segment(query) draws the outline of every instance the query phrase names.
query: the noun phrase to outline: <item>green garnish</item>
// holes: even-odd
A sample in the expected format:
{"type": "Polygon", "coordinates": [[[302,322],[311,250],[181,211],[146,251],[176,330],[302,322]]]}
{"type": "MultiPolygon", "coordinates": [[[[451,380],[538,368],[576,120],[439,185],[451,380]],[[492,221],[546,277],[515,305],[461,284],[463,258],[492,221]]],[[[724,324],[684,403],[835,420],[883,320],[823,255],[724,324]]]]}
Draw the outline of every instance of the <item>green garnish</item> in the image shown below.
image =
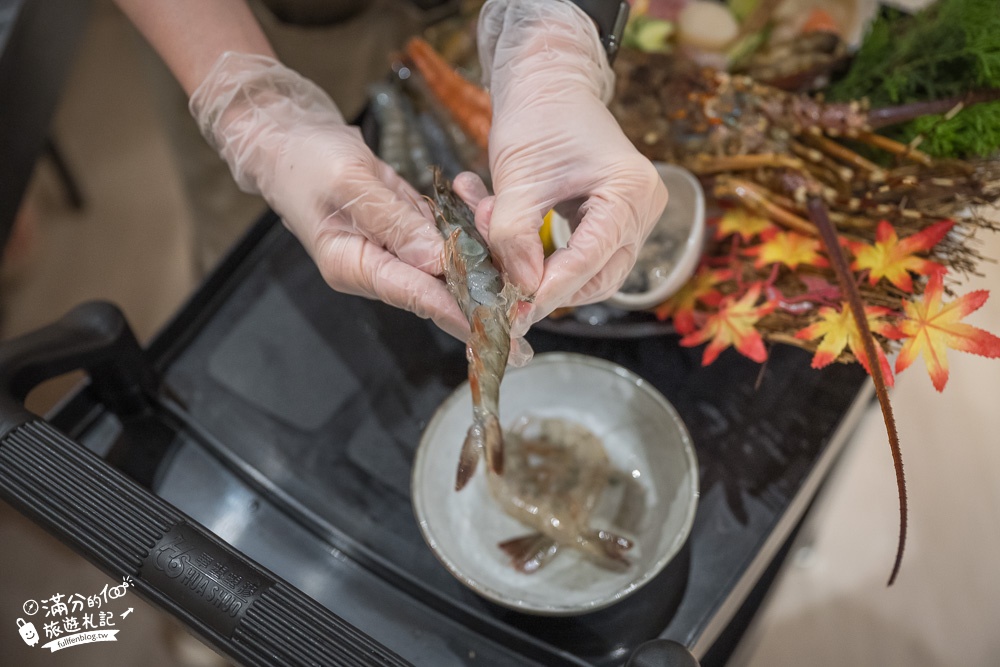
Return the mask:
{"type": "Polygon", "coordinates": [[[728,0],[727,5],[737,20],[741,22],[754,11],[761,0],[728,0]]]}
{"type": "Polygon", "coordinates": [[[650,53],[662,53],[669,52],[670,48],[669,41],[674,32],[674,24],[668,21],[643,15],[636,15],[627,25],[623,37],[623,45],[627,47],[650,53]]]}
{"type": "MultiPolygon", "coordinates": [[[[848,71],[825,92],[830,100],[869,98],[873,109],[927,100],[959,98],[971,91],[1000,87],[1000,5],[997,0],[941,0],[913,16],[885,7],[870,27],[848,71]]],[[[939,157],[987,156],[1000,149],[1000,102],[990,102],[968,107],[947,121],[942,115],[928,116],[886,130],[884,134],[905,142],[921,134],[925,137],[920,149],[939,157]]]]}

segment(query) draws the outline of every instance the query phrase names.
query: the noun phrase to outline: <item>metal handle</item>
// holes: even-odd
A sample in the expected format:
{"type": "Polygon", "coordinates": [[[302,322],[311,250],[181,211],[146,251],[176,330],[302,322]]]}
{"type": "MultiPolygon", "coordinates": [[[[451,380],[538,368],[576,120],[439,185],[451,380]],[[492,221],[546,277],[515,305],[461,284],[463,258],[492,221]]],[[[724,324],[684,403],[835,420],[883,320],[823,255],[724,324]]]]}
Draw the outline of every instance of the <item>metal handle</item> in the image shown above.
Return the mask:
{"type": "Polygon", "coordinates": [[[404,660],[230,546],[202,526],[24,408],[21,402],[32,386],[48,378],[81,367],[88,369],[94,388],[124,409],[143,400],[141,394],[155,386],[155,379],[120,311],[108,303],[82,305],[55,324],[0,345],[0,496],[115,579],[130,576],[138,593],[183,621],[192,631],[239,663],[251,666],[336,665],[407,665],[404,660]],[[205,585],[191,586],[194,579],[205,585]]]}

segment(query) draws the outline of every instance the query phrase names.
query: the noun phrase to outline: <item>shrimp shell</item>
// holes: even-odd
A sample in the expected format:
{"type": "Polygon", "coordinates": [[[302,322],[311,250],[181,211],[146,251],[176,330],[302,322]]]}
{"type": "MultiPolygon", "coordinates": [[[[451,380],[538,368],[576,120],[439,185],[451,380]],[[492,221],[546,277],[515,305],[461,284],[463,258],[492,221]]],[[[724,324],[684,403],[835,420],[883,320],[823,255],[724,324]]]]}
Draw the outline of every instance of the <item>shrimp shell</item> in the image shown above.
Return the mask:
{"type": "Polygon", "coordinates": [[[456,491],[463,489],[474,473],[480,458],[485,457],[489,472],[498,475],[503,474],[503,436],[499,418],[499,391],[510,353],[510,327],[519,297],[517,288],[504,280],[489,252],[485,241],[475,227],[473,212],[451,189],[439,170],[434,171],[435,218],[439,229],[445,238],[445,275],[449,288],[469,320],[471,331],[466,350],[469,365],[468,376],[473,402],[473,422],[469,429],[460,454],[455,487],[456,491]]]}

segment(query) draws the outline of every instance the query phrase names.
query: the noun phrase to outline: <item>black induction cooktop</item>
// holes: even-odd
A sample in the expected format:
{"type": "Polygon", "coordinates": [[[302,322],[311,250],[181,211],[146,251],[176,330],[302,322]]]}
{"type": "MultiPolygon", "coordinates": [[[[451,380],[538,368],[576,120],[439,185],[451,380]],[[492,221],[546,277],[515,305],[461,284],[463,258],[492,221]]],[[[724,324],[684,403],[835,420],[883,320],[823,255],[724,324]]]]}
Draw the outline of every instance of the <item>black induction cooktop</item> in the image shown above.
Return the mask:
{"type": "Polygon", "coordinates": [[[466,378],[463,346],[426,321],[379,303],[330,291],[295,239],[270,214],[264,217],[146,351],[139,351],[107,304],[85,308],[54,329],[5,345],[0,362],[9,396],[2,400],[6,435],[0,448],[0,489],[9,501],[113,575],[137,578],[137,591],[178,616],[205,639],[244,664],[491,664],[598,665],[641,664],[668,640],[685,647],[705,664],[722,664],[868,397],[863,371],[854,364],[812,370],[806,352],[777,345],[764,368],[729,350],[709,367],[701,366],[701,350],[680,347],[676,335],[612,338],[534,330],[528,337],[536,352],[569,351],[610,359],[648,380],[673,403],[691,433],[699,461],[701,495],[693,530],[682,552],[659,576],[630,598],[602,611],[570,618],[538,618],[499,608],[466,589],[439,564],[421,538],[409,500],[410,470],[419,436],[439,404],[466,378]],[[196,567],[195,554],[229,560],[251,586],[229,618],[176,588],[167,566],[196,567]],[[26,414],[16,401],[38,380],[70,366],[88,367],[92,380],[50,418],[54,427],[26,414]],[[105,515],[132,529],[112,538],[91,524],[105,515]],[[75,496],[47,477],[69,467],[80,490],[75,496]]]}

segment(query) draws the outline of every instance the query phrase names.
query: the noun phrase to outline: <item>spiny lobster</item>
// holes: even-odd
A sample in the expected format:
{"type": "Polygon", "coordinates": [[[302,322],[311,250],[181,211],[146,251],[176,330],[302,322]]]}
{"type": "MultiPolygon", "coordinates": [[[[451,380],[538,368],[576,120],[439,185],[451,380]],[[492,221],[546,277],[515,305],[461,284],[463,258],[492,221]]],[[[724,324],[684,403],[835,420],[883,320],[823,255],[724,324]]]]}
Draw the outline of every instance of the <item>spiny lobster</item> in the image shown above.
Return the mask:
{"type": "MultiPolygon", "coordinates": [[[[936,160],[912,145],[901,144],[875,133],[880,128],[927,114],[953,112],[966,105],[1000,98],[1000,90],[977,91],[960,100],[939,100],[886,109],[869,109],[865,102],[825,103],[822,99],[781,91],[744,77],[703,68],[671,56],[622,51],[616,64],[618,87],[611,108],[629,139],[649,158],[683,165],[705,181],[719,200],[736,200],[781,225],[821,239],[842,293],[862,337],[867,358],[875,361],[877,342],[870,329],[859,290],[841,245],[841,237],[871,240],[879,220],[887,220],[903,232],[915,232],[966,206],[989,203],[1000,197],[1000,165],[995,161],[936,160]],[[852,149],[850,142],[870,146],[894,157],[895,165],[886,167],[852,149]]],[[[868,364],[886,425],[895,470],[900,510],[899,541],[888,585],[894,583],[901,565],[907,530],[907,499],[901,452],[885,380],[878,362],[868,364]]],[[[952,261],[960,271],[971,271],[975,262],[964,248],[952,261]]]]}

